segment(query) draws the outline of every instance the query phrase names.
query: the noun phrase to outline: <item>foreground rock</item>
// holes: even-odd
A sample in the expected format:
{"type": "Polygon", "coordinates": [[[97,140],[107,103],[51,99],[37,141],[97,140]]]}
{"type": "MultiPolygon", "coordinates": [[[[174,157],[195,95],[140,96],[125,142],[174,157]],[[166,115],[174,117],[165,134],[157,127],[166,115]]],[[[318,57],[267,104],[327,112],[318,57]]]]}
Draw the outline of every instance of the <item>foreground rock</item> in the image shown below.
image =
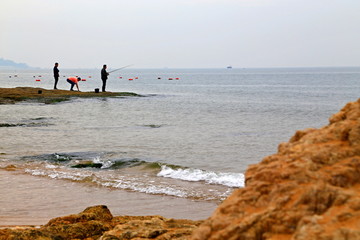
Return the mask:
{"type": "Polygon", "coordinates": [[[107,206],[90,207],[78,214],[52,219],[45,225],[39,228],[18,228],[0,229],[0,240],[47,240],[54,239],[58,240],[81,239],[85,239],[90,240],[95,239],[108,240],[131,239],[160,239],[164,240],[169,239],[186,239],[201,222],[200,221],[182,220],[167,219],[160,216],[125,216],[113,217],[107,206]]]}
{"type": "Polygon", "coordinates": [[[320,129],[308,129],[296,132],[289,142],[280,144],[277,154],[264,158],[261,163],[250,166],[246,173],[246,187],[236,191],[218,207],[214,214],[199,227],[192,235],[191,240],[240,239],[290,239],[305,240],[309,239],[344,240],[360,239],[360,99],[356,102],[347,104],[341,111],[330,118],[330,124],[320,129]]]}
{"type": "Polygon", "coordinates": [[[61,90],[48,90],[40,88],[22,87],[18,87],[16,88],[0,88],[0,104],[8,104],[15,103],[21,101],[35,101],[49,104],[50,103],[55,103],[68,100],[72,97],[106,97],[137,96],[141,96],[135,93],[125,92],[101,92],[97,93],[93,92],[84,92],[61,90]]]}

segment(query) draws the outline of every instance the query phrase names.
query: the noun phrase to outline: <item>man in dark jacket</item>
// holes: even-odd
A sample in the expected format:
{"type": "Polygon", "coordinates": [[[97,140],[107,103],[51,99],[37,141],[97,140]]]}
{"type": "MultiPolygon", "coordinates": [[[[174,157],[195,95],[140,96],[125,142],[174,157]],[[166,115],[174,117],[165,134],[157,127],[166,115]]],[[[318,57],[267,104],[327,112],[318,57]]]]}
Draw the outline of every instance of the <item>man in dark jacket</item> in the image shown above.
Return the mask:
{"type": "Polygon", "coordinates": [[[103,83],[102,88],[102,92],[106,92],[105,90],[106,86],[106,82],[108,78],[109,73],[106,71],[107,65],[103,65],[103,67],[101,71],[101,78],[103,83]]]}
{"type": "Polygon", "coordinates": [[[55,63],[55,65],[53,69],[54,78],[55,80],[54,89],[57,89],[57,85],[59,77],[58,63],[55,63]]]}

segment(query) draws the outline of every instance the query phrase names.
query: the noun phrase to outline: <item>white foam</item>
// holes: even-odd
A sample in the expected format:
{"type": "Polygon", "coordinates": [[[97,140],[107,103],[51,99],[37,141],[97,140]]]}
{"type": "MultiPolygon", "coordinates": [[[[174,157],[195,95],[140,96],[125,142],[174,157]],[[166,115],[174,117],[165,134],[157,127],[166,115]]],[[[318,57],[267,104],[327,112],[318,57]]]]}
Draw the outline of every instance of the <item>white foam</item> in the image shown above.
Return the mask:
{"type": "Polygon", "coordinates": [[[102,168],[101,166],[102,169],[110,168],[114,163],[112,161],[108,160],[104,160],[100,159],[99,155],[98,157],[97,157],[93,159],[93,163],[98,163],[102,164],[102,168]]]}
{"type": "MultiPolygon", "coordinates": [[[[46,168],[26,169],[25,172],[35,176],[45,176],[54,179],[64,179],[74,181],[81,181],[85,180],[90,181],[100,186],[115,188],[139,192],[150,194],[154,194],[174,196],[184,198],[191,198],[211,200],[225,199],[233,189],[228,187],[225,193],[224,190],[218,190],[217,188],[208,190],[201,188],[184,187],[181,183],[180,185],[170,183],[164,179],[162,181],[158,181],[141,176],[142,177],[116,174],[114,175],[109,174],[105,175],[99,173],[74,169],[53,168],[53,166],[49,166],[46,168]]],[[[233,187],[243,186],[243,182],[238,179],[243,179],[243,175],[238,173],[218,173],[200,170],[198,169],[173,169],[163,165],[161,171],[158,175],[158,177],[166,177],[179,179],[187,181],[203,181],[209,184],[218,184],[233,187]]]]}
{"type": "Polygon", "coordinates": [[[25,169],[25,172],[29,173],[34,176],[47,176],[54,179],[66,179],[71,180],[80,181],[92,175],[90,174],[78,173],[70,172],[66,172],[51,170],[45,171],[47,170],[31,169],[25,169]]]}
{"type": "Polygon", "coordinates": [[[174,169],[167,166],[163,165],[160,172],[156,175],[162,177],[178,179],[188,181],[205,181],[206,183],[223,185],[231,187],[244,187],[244,175],[241,173],[217,173],[209,171],[206,171],[198,169],[184,169],[178,168],[180,169],[174,169]]]}
{"type": "Polygon", "coordinates": [[[31,175],[38,176],[47,176],[47,174],[43,171],[37,170],[25,169],[26,174],[27,173],[30,173],[31,175]]]}
{"type": "Polygon", "coordinates": [[[55,169],[60,167],[55,165],[50,164],[46,164],[45,167],[46,168],[51,169],[55,169]]]}
{"type": "Polygon", "coordinates": [[[188,194],[185,191],[168,186],[164,186],[162,185],[158,186],[153,184],[143,183],[136,181],[136,179],[128,179],[124,180],[118,179],[119,180],[117,180],[113,182],[106,181],[108,182],[96,182],[99,184],[106,187],[112,187],[116,188],[129,190],[150,194],[160,194],[172,196],[183,197],[187,197],[188,194]]]}

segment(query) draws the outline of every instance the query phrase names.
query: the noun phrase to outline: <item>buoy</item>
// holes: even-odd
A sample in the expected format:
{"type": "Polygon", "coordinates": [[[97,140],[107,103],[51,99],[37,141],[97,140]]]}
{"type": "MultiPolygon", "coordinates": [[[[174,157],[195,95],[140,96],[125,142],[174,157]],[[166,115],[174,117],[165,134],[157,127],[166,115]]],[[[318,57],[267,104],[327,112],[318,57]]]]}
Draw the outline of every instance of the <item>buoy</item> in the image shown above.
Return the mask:
{"type": "Polygon", "coordinates": [[[86,79],[82,79],[82,81],[86,81],[86,79]]]}
{"type": "Polygon", "coordinates": [[[92,78],[92,76],[88,76],[88,78],[92,78]]]}
{"type": "Polygon", "coordinates": [[[176,80],[179,80],[179,78],[176,78],[176,80]]]}
{"type": "Polygon", "coordinates": [[[8,77],[11,78],[11,76],[8,77]]]}
{"type": "Polygon", "coordinates": [[[161,79],[161,77],[156,78],[159,79],[161,79]]]}
{"type": "Polygon", "coordinates": [[[122,77],[119,77],[119,79],[122,79],[122,77]]]}
{"type": "Polygon", "coordinates": [[[132,81],[134,79],[129,79],[127,80],[132,81]]]}
{"type": "Polygon", "coordinates": [[[138,77],[135,77],[135,79],[138,79],[138,77]]]}
{"type": "Polygon", "coordinates": [[[36,79],[36,81],[42,81],[40,79],[36,79]]]}
{"type": "Polygon", "coordinates": [[[40,74],[38,77],[42,77],[40,74]]]}
{"type": "Polygon", "coordinates": [[[169,78],[168,80],[173,80],[173,78],[169,78]]]}

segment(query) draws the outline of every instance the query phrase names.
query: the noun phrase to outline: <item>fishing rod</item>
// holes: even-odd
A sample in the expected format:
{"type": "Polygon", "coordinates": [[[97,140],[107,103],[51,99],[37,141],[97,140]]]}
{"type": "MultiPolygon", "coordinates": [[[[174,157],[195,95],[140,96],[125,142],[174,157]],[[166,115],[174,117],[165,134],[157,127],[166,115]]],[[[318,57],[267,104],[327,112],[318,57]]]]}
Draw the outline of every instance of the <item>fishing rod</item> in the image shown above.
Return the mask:
{"type": "Polygon", "coordinates": [[[135,64],[132,64],[125,66],[114,70],[107,72],[110,73],[123,69],[131,66],[135,64]]]}

